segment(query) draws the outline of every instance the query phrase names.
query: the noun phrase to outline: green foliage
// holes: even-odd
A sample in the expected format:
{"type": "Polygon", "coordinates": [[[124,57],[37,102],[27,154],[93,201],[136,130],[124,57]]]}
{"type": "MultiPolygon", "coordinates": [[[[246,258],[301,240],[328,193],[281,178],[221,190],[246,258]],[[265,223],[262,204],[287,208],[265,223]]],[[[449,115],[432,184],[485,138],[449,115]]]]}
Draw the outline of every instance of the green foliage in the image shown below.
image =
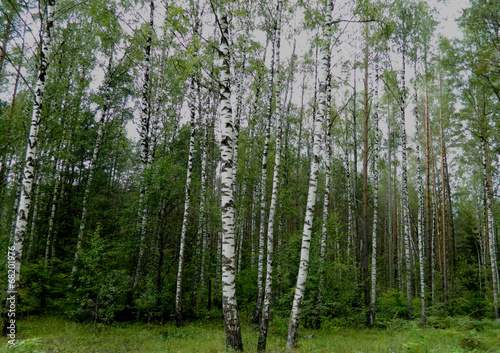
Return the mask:
{"type": "Polygon", "coordinates": [[[44,353],[44,351],[40,350],[42,343],[40,338],[29,338],[31,339],[26,339],[18,341],[13,345],[8,345],[7,353],[8,352],[31,353],[44,353]]]}
{"type": "Polygon", "coordinates": [[[128,280],[124,275],[122,270],[115,269],[110,260],[110,247],[101,236],[102,226],[98,225],[97,229],[90,236],[87,243],[83,248],[80,257],[80,265],[76,274],[76,279],[73,290],[69,292],[68,298],[73,307],[70,313],[74,318],[81,318],[85,321],[90,322],[94,322],[94,330],[96,329],[99,322],[108,322],[112,321],[116,312],[123,309],[125,289],[123,283],[128,280]]]}

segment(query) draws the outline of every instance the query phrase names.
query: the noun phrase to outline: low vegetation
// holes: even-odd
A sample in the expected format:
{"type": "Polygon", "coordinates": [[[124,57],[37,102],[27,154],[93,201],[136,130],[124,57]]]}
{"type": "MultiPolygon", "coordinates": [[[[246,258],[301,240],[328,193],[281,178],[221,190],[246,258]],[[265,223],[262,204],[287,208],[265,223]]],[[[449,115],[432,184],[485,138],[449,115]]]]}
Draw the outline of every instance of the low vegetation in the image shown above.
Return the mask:
{"type": "MultiPolygon", "coordinates": [[[[81,353],[164,352],[195,352],[212,353],[225,352],[224,324],[222,319],[211,318],[191,322],[178,329],[171,321],[166,324],[148,324],[144,323],[100,325],[95,334],[93,325],[76,323],[60,317],[50,317],[36,316],[20,321],[20,332],[16,346],[8,348],[6,342],[1,345],[0,352],[18,352],[47,353],[56,352],[81,353]]],[[[320,330],[302,329],[298,344],[294,352],[306,353],[311,352],[433,352],[451,353],[468,352],[500,352],[500,323],[493,320],[475,320],[468,317],[448,317],[442,318],[430,317],[428,328],[420,329],[418,322],[396,319],[374,328],[358,328],[337,326],[333,321],[325,322],[320,330]]],[[[270,326],[267,352],[285,352],[287,320],[275,316],[270,326]]],[[[253,325],[244,323],[242,327],[243,342],[246,352],[254,352],[258,337],[258,332],[253,325]]]]}

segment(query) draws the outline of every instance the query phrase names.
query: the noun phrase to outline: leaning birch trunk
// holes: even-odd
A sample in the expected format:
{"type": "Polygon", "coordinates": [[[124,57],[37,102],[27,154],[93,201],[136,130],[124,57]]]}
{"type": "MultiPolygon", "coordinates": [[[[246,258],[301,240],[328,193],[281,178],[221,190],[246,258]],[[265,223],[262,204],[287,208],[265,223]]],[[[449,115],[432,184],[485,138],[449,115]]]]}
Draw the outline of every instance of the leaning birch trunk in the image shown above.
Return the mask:
{"type": "Polygon", "coordinates": [[[498,293],[499,289],[498,278],[497,253],[497,248],[495,242],[495,233],[492,202],[493,202],[493,196],[492,189],[490,189],[488,174],[489,170],[487,143],[486,138],[482,136],[483,148],[483,171],[484,183],[486,211],[487,220],[486,225],[488,233],[488,242],[490,258],[490,263],[492,275],[492,284],[495,316],[496,320],[500,318],[499,307],[499,300],[498,293]]]}
{"type": "Polygon", "coordinates": [[[275,61],[276,69],[275,73],[277,80],[275,87],[275,97],[276,135],[275,164],[274,166],[272,190],[271,195],[271,202],[269,212],[267,234],[267,255],[266,276],[264,298],[257,351],[262,352],[266,350],[267,335],[269,322],[270,307],[272,296],[273,266],[274,236],[274,226],[276,211],[279,183],[279,175],[281,160],[282,136],[283,133],[282,122],[280,86],[281,82],[280,77],[280,54],[281,20],[281,15],[283,0],[278,0],[277,7],[277,17],[275,43],[276,47],[275,55],[275,61]]]}
{"type": "MultiPolygon", "coordinates": [[[[415,80],[415,135],[417,139],[417,176],[418,192],[417,223],[418,243],[419,263],[420,285],[421,307],[421,327],[425,329],[426,323],[426,309],[425,286],[425,275],[424,242],[424,237],[422,223],[423,201],[422,193],[423,191],[421,167],[421,161],[419,137],[419,117],[417,105],[418,106],[417,85],[415,80]]],[[[415,77],[417,77],[417,64],[415,61],[415,77]]]]}
{"type": "Polygon", "coordinates": [[[375,107],[374,111],[375,129],[375,138],[373,170],[373,183],[374,205],[372,237],[371,272],[371,290],[370,313],[370,325],[373,325],[375,321],[376,305],[376,287],[377,263],[376,259],[377,251],[377,240],[378,206],[379,201],[378,196],[379,168],[379,147],[380,141],[378,107],[379,78],[378,67],[378,56],[376,59],[376,72],[375,107]]]}
{"type": "Polygon", "coordinates": [[[225,321],[226,341],[226,347],[238,351],[242,351],[243,347],[237,307],[235,288],[235,216],[233,166],[233,154],[234,134],[231,103],[230,74],[229,28],[227,15],[220,10],[217,17],[221,33],[221,43],[219,49],[222,59],[222,66],[220,72],[220,88],[221,98],[220,103],[221,111],[220,115],[222,128],[220,149],[221,153],[221,206],[222,228],[222,295],[223,313],[225,321]]]}
{"type": "MultiPolygon", "coordinates": [[[[182,296],[183,269],[184,261],[184,252],[186,237],[190,203],[191,187],[191,178],[193,167],[193,163],[195,148],[195,119],[196,115],[194,97],[194,92],[192,92],[191,112],[190,129],[190,139],[188,157],[188,163],[186,175],[185,194],[185,198],[183,218],[180,239],[180,244],[176,290],[175,316],[177,327],[181,326],[183,321],[182,316],[181,298],[182,296]]],[[[194,89],[194,79],[191,85],[194,89]]]]}
{"type": "Polygon", "coordinates": [[[142,90],[142,111],[140,136],[141,146],[141,153],[140,157],[141,161],[142,184],[139,197],[140,238],[139,251],[136,270],[133,285],[134,289],[138,284],[140,280],[146,237],[147,215],[146,188],[146,173],[149,163],[149,133],[151,117],[151,97],[150,81],[151,59],[152,35],[154,24],[154,1],[150,0],[150,18],[148,28],[146,44],[144,48],[145,52],[145,69],[144,80],[142,90]]]}
{"type": "MultiPolygon", "coordinates": [[[[411,318],[413,315],[413,309],[411,287],[411,270],[410,247],[410,223],[409,218],[410,214],[409,209],[408,184],[407,175],[407,142],[405,120],[406,88],[405,81],[405,66],[406,60],[405,53],[405,49],[403,49],[402,60],[402,83],[400,108],[401,110],[401,121],[402,133],[401,137],[402,153],[402,179],[403,203],[402,212],[403,218],[404,238],[405,254],[406,276],[407,302],[408,311],[411,318]]],[[[405,45],[406,41],[402,44],[405,45]]]]}
{"type": "MultiPolygon", "coordinates": [[[[41,117],[43,101],[45,89],[45,84],[51,48],[51,32],[54,24],[55,4],[55,0],[48,0],[47,5],[47,16],[45,30],[41,39],[40,64],[37,78],[34,103],[28,140],[21,183],[22,183],[14,230],[14,235],[12,244],[8,249],[7,259],[8,261],[8,283],[7,292],[8,298],[6,304],[7,308],[16,308],[17,303],[21,264],[24,239],[27,232],[28,222],[28,218],[33,197],[32,192],[34,177],[35,161],[39,130],[41,122],[41,117]]],[[[6,316],[4,316],[4,332],[6,329],[6,316]]]]}
{"type": "MultiPolygon", "coordinates": [[[[323,55],[321,63],[320,77],[319,108],[320,114],[317,114],[314,123],[314,134],[313,153],[311,161],[311,166],[307,201],[302,238],[300,262],[293,304],[289,324],[287,339],[287,349],[291,349],[297,344],[298,336],[298,330],[308,271],[310,246],[317,187],[319,167],[322,125],[327,113],[327,79],[329,72],[329,65],[328,54],[323,48],[323,55]]],[[[326,6],[324,37],[325,42],[329,41],[328,29],[331,25],[331,13],[333,9],[332,1],[328,0],[326,6]]]]}
{"type": "MultiPolygon", "coordinates": [[[[263,276],[265,243],[265,219],[266,197],[266,189],[268,154],[269,149],[272,111],[272,97],[270,95],[267,115],[266,132],[262,158],[260,200],[260,216],[259,239],[258,268],[258,272],[257,285],[258,289],[256,305],[253,315],[252,323],[259,324],[262,316],[262,308],[264,293],[263,283],[264,274],[263,276]]],[[[270,87],[273,87],[274,81],[275,45],[272,49],[271,68],[271,78],[270,87]]]]}

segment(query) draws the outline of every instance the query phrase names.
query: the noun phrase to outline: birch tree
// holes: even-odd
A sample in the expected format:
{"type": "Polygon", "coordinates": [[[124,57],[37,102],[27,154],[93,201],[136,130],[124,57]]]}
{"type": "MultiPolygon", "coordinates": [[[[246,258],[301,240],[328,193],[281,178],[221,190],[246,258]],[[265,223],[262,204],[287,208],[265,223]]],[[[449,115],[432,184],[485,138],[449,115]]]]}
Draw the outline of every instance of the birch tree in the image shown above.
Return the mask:
{"type": "Polygon", "coordinates": [[[182,287],[183,277],[184,255],[188,219],[191,195],[191,183],[193,167],[193,163],[195,148],[195,132],[196,114],[194,84],[194,79],[191,84],[192,90],[192,95],[190,106],[191,110],[190,129],[190,138],[189,143],[188,162],[186,174],[185,196],[184,209],[180,239],[178,267],[176,290],[175,314],[176,320],[176,324],[178,327],[182,325],[182,309],[181,305],[182,287]]]}
{"type": "Polygon", "coordinates": [[[230,65],[229,27],[227,15],[222,7],[217,10],[216,20],[221,33],[221,39],[219,50],[221,58],[220,79],[220,115],[222,130],[220,147],[221,155],[221,207],[222,229],[222,299],[226,336],[226,347],[238,351],[243,351],[235,288],[235,214],[233,164],[234,129],[232,115],[230,78],[231,80],[230,65]]]}
{"type": "Polygon", "coordinates": [[[375,137],[373,171],[373,184],[374,202],[373,219],[372,240],[371,269],[371,287],[370,310],[370,324],[373,325],[375,321],[376,299],[377,273],[377,236],[378,214],[378,206],[379,201],[378,194],[379,170],[379,166],[378,162],[379,154],[380,135],[379,128],[378,103],[379,78],[378,65],[378,55],[375,59],[377,67],[376,68],[376,75],[375,104],[374,115],[375,137]]]}
{"type": "MultiPolygon", "coordinates": [[[[14,297],[14,301],[7,300],[6,304],[8,309],[13,304],[15,308],[17,303],[21,264],[24,241],[28,226],[28,217],[30,210],[33,197],[32,192],[33,187],[35,164],[35,160],[37,149],[39,131],[41,123],[42,107],[44,100],[45,85],[48,69],[49,60],[52,48],[52,33],[54,25],[55,9],[55,0],[48,0],[47,3],[45,24],[40,45],[40,60],[37,77],[33,109],[28,138],[21,183],[22,183],[14,230],[14,236],[12,245],[8,249],[9,273],[7,294],[14,297]],[[12,262],[14,264],[13,269],[9,266],[12,262]]],[[[6,318],[4,315],[4,327],[6,331],[6,318]]]]}
{"type": "Polygon", "coordinates": [[[287,349],[291,349],[297,344],[298,336],[298,330],[309,264],[309,257],[314,210],[315,206],[319,167],[322,129],[322,124],[326,117],[327,109],[327,79],[329,72],[329,29],[331,26],[333,6],[333,1],[326,1],[325,18],[325,23],[323,29],[323,41],[322,56],[320,72],[319,107],[320,113],[316,115],[314,123],[313,150],[311,164],[306,211],[303,228],[300,262],[295,291],[288,329],[287,342],[287,349]]]}
{"type": "MultiPolygon", "coordinates": [[[[141,170],[144,179],[145,171],[148,169],[149,161],[153,159],[148,158],[150,153],[149,140],[152,108],[151,110],[151,84],[150,80],[152,39],[154,24],[154,11],[155,9],[154,0],[150,0],[150,16],[147,31],[146,43],[144,47],[145,55],[145,66],[144,79],[142,89],[142,101],[140,139],[140,151],[141,170]]],[[[146,184],[143,179],[139,199],[140,238],[139,251],[136,270],[133,285],[134,289],[138,284],[140,279],[146,239],[147,214],[146,195],[146,184]]]]}
{"type": "Polygon", "coordinates": [[[279,176],[281,159],[282,137],[283,133],[282,120],[280,87],[281,83],[280,78],[280,56],[281,22],[281,16],[283,0],[278,0],[277,7],[277,13],[275,43],[276,49],[275,51],[276,69],[275,73],[277,78],[275,92],[276,139],[275,160],[272,185],[271,202],[269,212],[267,232],[267,258],[266,275],[264,299],[257,351],[261,352],[266,350],[267,335],[272,294],[273,268],[274,234],[274,227],[276,212],[279,183],[279,176]]]}

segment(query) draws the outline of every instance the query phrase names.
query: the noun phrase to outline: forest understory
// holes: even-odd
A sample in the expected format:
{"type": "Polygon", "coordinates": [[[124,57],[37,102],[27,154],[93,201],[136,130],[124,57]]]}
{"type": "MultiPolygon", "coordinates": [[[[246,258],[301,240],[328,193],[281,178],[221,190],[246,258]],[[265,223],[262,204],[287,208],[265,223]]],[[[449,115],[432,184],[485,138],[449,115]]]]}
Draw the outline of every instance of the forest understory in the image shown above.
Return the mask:
{"type": "MultiPolygon", "coordinates": [[[[411,321],[400,319],[395,319],[379,323],[376,328],[347,327],[336,321],[325,322],[321,329],[302,329],[296,349],[286,350],[287,320],[275,317],[270,324],[267,352],[312,353],[362,353],[441,353],[500,352],[500,323],[490,319],[479,320],[468,317],[429,317],[427,329],[420,328],[418,320],[411,321]]],[[[189,322],[181,328],[176,327],[172,322],[164,324],[154,323],[131,323],[99,324],[95,331],[92,323],[76,323],[65,318],[55,316],[34,316],[21,320],[20,342],[16,348],[2,344],[0,352],[49,353],[126,353],[130,352],[159,353],[220,353],[227,352],[225,346],[222,312],[218,310],[204,318],[189,322]]],[[[242,322],[242,339],[245,347],[255,347],[258,337],[258,329],[247,322],[242,322]]],[[[246,348],[245,352],[256,352],[255,348],[246,348]]]]}

